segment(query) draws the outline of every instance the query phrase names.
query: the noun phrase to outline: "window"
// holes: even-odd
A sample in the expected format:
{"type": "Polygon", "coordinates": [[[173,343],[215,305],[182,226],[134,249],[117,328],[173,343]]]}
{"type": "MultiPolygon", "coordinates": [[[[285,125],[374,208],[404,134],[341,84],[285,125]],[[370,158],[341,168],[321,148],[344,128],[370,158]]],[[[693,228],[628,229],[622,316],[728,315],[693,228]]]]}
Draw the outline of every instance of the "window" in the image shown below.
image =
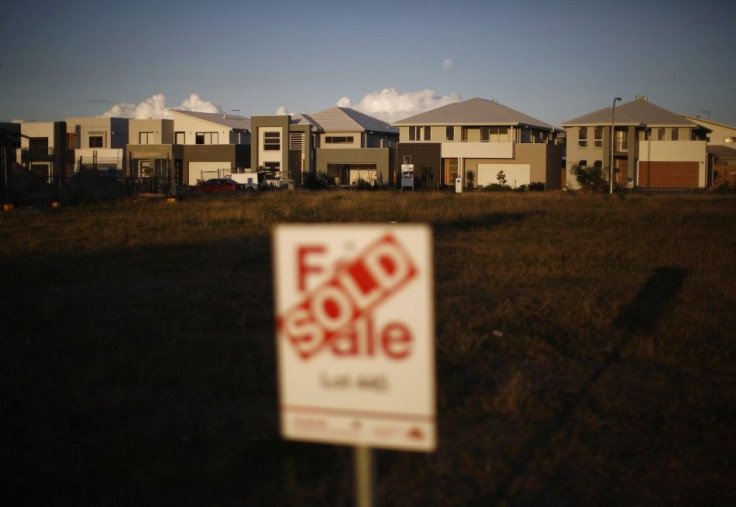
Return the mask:
{"type": "Polygon", "coordinates": [[[487,127],[481,127],[480,130],[480,141],[483,142],[487,142],[489,141],[490,129],[487,127]]]}
{"type": "Polygon", "coordinates": [[[671,140],[675,141],[679,140],[679,129],[677,128],[672,128],[671,133],[671,140]]]}
{"type": "Polygon", "coordinates": [[[175,144],[181,145],[185,144],[185,132],[180,131],[175,133],[175,144]]]}
{"type": "Polygon", "coordinates": [[[353,136],[326,136],[325,139],[326,144],[351,144],[355,141],[353,136]]]}
{"type": "Polygon", "coordinates": [[[412,141],[416,141],[420,140],[419,137],[419,127],[411,126],[409,128],[409,140],[412,141]]]}
{"type": "Polygon", "coordinates": [[[587,143],[587,127],[579,127],[578,136],[578,146],[581,148],[587,148],[588,144],[587,143]]]}
{"type": "Polygon", "coordinates": [[[451,141],[454,140],[454,127],[452,126],[447,126],[446,129],[446,139],[447,141],[451,141]]]}
{"type": "Polygon", "coordinates": [[[195,144],[202,145],[206,145],[219,144],[219,136],[217,132],[197,132],[195,135],[195,144]]]}
{"type": "Polygon", "coordinates": [[[594,128],[594,147],[599,148],[603,147],[603,127],[601,126],[597,126],[595,127],[594,128]]]}
{"type": "Polygon", "coordinates": [[[276,151],[280,150],[280,132],[264,132],[264,144],[263,149],[270,151],[276,151]]]}
{"type": "Polygon", "coordinates": [[[658,128],[657,131],[657,139],[658,141],[662,141],[665,140],[665,128],[658,128]]]}
{"type": "Polygon", "coordinates": [[[489,130],[490,138],[488,139],[492,142],[498,142],[509,141],[508,127],[491,127],[487,130],[489,130]]]}
{"type": "Polygon", "coordinates": [[[431,127],[427,126],[425,126],[424,129],[424,140],[427,141],[431,140],[431,127]]]}
{"type": "Polygon", "coordinates": [[[139,132],[139,144],[143,145],[152,144],[154,143],[154,133],[152,132],[139,132]]]}
{"type": "Polygon", "coordinates": [[[90,132],[89,137],[89,148],[104,148],[104,144],[105,137],[104,132],[90,132]]]}

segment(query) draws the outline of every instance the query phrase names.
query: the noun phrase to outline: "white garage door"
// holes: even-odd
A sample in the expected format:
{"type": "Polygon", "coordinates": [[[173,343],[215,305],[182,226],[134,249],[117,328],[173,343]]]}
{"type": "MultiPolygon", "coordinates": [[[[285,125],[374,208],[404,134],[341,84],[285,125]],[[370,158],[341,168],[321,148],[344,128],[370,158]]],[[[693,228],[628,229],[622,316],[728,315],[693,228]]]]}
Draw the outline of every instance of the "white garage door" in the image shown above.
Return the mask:
{"type": "Polygon", "coordinates": [[[512,188],[516,188],[522,185],[530,185],[530,164],[478,164],[478,173],[477,184],[480,186],[486,186],[492,184],[498,184],[498,172],[503,171],[506,180],[506,184],[512,188]]]}

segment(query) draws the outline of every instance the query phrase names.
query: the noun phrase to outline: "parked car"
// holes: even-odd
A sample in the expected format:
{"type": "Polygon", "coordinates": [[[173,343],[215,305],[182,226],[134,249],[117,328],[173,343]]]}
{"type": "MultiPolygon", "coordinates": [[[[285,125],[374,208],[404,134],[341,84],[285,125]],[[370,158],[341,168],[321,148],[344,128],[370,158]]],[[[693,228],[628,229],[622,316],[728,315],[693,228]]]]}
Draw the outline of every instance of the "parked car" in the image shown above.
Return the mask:
{"type": "Polygon", "coordinates": [[[191,187],[192,192],[196,192],[209,193],[222,192],[241,191],[245,189],[245,186],[231,179],[221,178],[210,179],[191,187]]]}

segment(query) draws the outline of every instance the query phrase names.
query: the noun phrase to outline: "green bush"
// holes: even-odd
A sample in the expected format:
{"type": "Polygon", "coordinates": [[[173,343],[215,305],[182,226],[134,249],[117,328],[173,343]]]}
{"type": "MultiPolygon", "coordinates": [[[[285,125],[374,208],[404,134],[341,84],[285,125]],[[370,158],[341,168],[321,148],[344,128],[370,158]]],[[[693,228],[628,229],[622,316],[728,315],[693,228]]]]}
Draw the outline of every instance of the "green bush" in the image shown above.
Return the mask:
{"type": "Polygon", "coordinates": [[[329,187],[330,183],[332,177],[328,174],[324,172],[320,172],[318,173],[303,173],[303,186],[305,189],[316,190],[325,189],[329,187]]]}
{"type": "Polygon", "coordinates": [[[580,164],[573,164],[572,171],[582,189],[594,192],[606,192],[609,187],[609,182],[604,176],[602,168],[600,165],[589,166],[580,164]]]}

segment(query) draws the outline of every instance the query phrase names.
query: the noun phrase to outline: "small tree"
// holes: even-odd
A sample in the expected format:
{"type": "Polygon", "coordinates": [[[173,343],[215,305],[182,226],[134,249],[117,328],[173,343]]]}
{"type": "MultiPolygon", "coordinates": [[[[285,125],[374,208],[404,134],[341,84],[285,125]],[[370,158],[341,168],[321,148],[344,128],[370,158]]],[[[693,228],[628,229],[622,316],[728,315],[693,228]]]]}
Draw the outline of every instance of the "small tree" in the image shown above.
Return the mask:
{"type": "Polygon", "coordinates": [[[500,170],[497,174],[496,178],[499,183],[499,185],[506,186],[507,183],[506,176],[503,170],[500,170]]]}
{"type": "Polygon", "coordinates": [[[572,165],[572,171],[582,189],[594,192],[603,192],[607,191],[609,186],[606,178],[604,177],[602,167],[600,164],[595,164],[591,167],[580,163],[572,165]]]}
{"type": "Polygon", "coordinates": [[[468,170],[467,172],[466,170],[466,188],[474,188],[475,186],[475,175],[473,171],[472,170],[468,170]]]}

